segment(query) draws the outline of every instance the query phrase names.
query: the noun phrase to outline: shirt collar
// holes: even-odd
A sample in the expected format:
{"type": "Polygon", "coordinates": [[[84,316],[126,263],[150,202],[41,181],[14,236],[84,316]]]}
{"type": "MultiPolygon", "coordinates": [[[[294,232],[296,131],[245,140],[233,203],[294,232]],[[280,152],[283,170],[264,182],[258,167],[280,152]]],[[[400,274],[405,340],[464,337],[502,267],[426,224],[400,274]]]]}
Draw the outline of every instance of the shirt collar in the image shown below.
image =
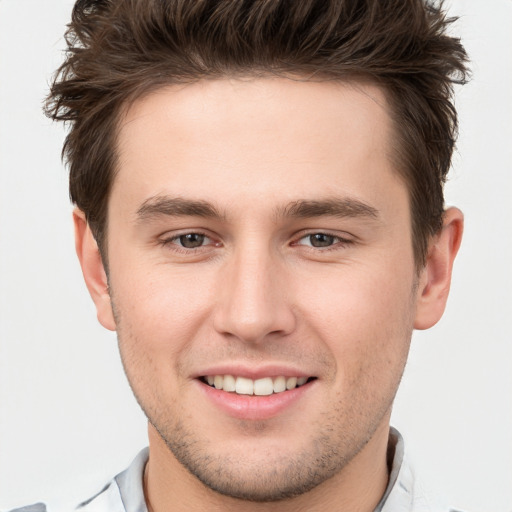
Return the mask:
{"type": "Polygon", "coordinates": [[[149,448],[147,447],[140,452],[128,468],[124,471],[116,476],[115,478],[121,497],[126,512],[148,512],[145,500],[143,486],[143,478],[145,466],[149,457],[149,448]]]}

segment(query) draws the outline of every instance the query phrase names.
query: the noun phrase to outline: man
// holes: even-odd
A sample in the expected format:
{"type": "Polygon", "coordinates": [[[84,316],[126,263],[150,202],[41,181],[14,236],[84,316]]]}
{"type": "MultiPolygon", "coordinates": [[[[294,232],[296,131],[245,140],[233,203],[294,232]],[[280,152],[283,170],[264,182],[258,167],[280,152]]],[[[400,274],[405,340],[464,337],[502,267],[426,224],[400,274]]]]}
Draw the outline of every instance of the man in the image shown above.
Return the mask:
{"type": "Polygon", "coordinates": [[[70,169],[77,253],[102,326],[117,331],[121,356],[130,385],[149,422],[149,448],[97,495],[81,505],[81,511],[252,510],[328,510],[363,511],[436,510],[418,493],[399,433],[389,428],[391,407],[406,362],[412,330],[429,328],[441,318],[447,298],[453,262],[461,241],[463,218],[459,209],[444,209],[442,186],[449,167],[457,125],[450,84],[464,81],[465,53],[458,40],[445,35],[448,22],[439,8],[416,0],[263,2],[142,0],[109,1],[78,0],[68,34],[69,53],[52,88],[47,110],[53,118],[72,122],[65,149],[70,169]]]}

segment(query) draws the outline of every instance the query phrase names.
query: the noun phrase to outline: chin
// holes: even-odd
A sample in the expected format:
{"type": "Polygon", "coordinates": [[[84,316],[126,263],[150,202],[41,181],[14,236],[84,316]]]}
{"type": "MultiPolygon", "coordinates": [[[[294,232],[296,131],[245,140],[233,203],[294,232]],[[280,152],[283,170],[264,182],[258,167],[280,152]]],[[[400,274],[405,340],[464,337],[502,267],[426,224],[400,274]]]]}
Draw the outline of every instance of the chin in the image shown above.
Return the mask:
{"type": "Polygon", "coordinates": [[[347,440],[336,439],[334,443],[327,433],[318,431],[315,439],[305,440],[302,447],[294,446],[285,439],[270,441],[265,445],[264,435],[255,441],[255,446],[232,445],[228,442],[221,445],[212,441],[199,440],[197,436],[189,436],[179,422],[173,426],[172,435],[159,431],[160,436],[177,461],[204,486],[218,494],[240,500],[256,502],[275,502],[296,497],[308,492],[331,478],[343,469],[366,443],[355,445],[347,440]],[[286,454],[284,447],[289,450],[286,454]]]}

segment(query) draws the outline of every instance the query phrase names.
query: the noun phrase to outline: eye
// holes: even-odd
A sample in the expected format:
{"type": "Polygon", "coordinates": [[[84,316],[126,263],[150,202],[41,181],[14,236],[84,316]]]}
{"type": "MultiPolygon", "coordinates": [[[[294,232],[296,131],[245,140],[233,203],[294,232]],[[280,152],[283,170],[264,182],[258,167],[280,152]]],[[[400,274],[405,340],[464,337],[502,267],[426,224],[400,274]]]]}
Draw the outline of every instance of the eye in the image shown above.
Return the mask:
{"type": "Polygon", "coordinates": [[[207,236],[201,233],[193,233],[187,233],[176,236],[163,241],[164,245],[170,244],[178,246],[178,248],[189,249],[196,249],[213,243],[213,241],[207,236]]]}
{"type": "Polygon", "coordinates": [[[323,247],[327,247],[332,245],[336,242],[336,237],[328,234],[322,233],[317,233],[306,236],[302,239],[307,241],[307,245],[318,248],[323,247]]]}
{"type": "Polygon", "coordinates": [[[202,246],[204,242],[207,237],[204,235],[197,233],[190,233],[188,234],[182,235],[178,237],[179,244],[185,248],[196,248],[202,246]]]}
{"type": "Polygon", "coordinates": [[[333,246],[344,246],[352,243],[351,241],[328,233],[318,232],[316,233],[312,233],[302,237],[297,241],[297,245],[301,245],[313,248],[329,248],[333,246]]]}

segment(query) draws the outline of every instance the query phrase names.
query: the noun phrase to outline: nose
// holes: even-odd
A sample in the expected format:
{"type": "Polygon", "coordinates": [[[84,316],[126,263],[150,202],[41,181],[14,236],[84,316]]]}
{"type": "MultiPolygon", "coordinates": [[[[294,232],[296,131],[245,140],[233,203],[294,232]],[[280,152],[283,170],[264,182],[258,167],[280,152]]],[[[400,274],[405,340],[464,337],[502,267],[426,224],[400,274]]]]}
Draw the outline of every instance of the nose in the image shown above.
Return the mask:
{"type": "Polygon", "coordinates": [[[253,246],[251,250],[240,250],[230,261],[225,263],[225,270],[222,274],[214,320],[214,328],[223,335],[231,335],[246,343],[259,344],[272,337],[286,336],[294,330],[296,322],[289,294],[289,287],[281,265],[276,261],[278,257],[272,257],[268,250],[255,251],[253,246]]]}

